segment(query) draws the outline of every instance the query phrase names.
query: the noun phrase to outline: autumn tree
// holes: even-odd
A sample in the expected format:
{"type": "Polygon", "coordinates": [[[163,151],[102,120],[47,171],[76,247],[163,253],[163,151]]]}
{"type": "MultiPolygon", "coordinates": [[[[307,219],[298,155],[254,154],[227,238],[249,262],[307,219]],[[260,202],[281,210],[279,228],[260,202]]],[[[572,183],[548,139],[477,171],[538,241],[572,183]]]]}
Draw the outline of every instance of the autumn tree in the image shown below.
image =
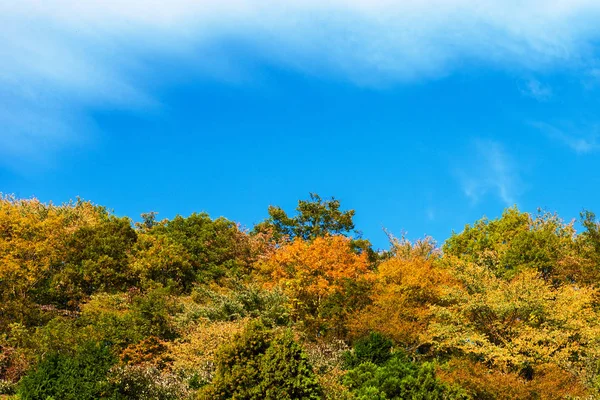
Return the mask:
{"type": "Polygon", "coordinates": [[[438,263],[435,245],[428,239],[413,243],[403,240],[393,241],[392,257],[380,264],[376,272],[371,304],[351,317],[349,325],[353,337],[360,337],[374,331],[381,332],[394,340],[396,344],[410,351],[423,350],[432,344],[426,332],[433,315],[431,307],[434,305],[443,304],[445,291],[457,283],[449,271],[438,263]]]}
{"type": "Polygon", "coordinates": [[[452,255],[464,260],[486,266],[498,276],[512,277],[518,272],[525,269],[536,270],[548,279],[556,278],[560,280],[565,278],[564,270],[570,270],[572,264],[578,262],[573,256],[575,231],[572,223],[566,224],[555,214],[541,213],[533,216],[528,213],[523,213],[515,207],[506,209],[500,218],[493,220],[483,218],[472,225],[467,225],[462,233],[455,233],[444,243],[443,252],[448,255],[452,255]]]}
{"type": "Polygon", "coordinates": [[[88,202],[80,201],[59,206],[43,203],[36,199],[20,200],[13,197],[5,196],[0,199],[0,327],[5,326],[9,321],[35,323],[32,319],[41,318],[40,307],[48,298],[49,282],[64,270],[66,257],[69,250],[69,239],[82,227],[95,225],[104,211],[101,207],[95,206],[88,202]]]}
{"type": "Polygon", "coordinates": [[[316,332],[323,329],[333,329],[341,334],[344,329],[343,322],[350,313],[364,306],[372,278],[366,253],[358,254],[352,248],[351,240],[343,236],[326,236],[317,238],[310,242],[297,238],[292,242],[281,247],[268,259],[258,265],[259,272],[267,277],[267,286],[279,286],[290,299],[295,321],[301,321],[316,332]]]}
{"type": "Polygon", "coordinates": [[[456,357],[437,369],[437,376],[443,381],[455,385],[461,386],[473,399],[484,400],[525,400],[534,399],[547,400],[577,398],[588,398],[589,390],[573,375],[565,372],[557,366],[549,364],[536,368],[534,379],[524,379],[523,374],[498,370],[486,364],[470,358],[456,357]]]}
{"type": "Polygon", "coordinates": [[[594,288],[567,284],[556,287],[540,277],[536,271],[522,271],[509,280],[498,277],[486,267],[449,258],[455,276],[462,284],[450,288],[444,296],[446,304],[435,305],[432,309],[435,313],[435,321],[429,324],[428,334],[434,344],[434,350],[443,354],[462,354],[504,373],[516,373],[526,380],[541,379],[550,366],[561,368],[566,379],[575,379],[583,384],[590,385],[596,372],[594,361],[599,358],[600,318],[596,308],[598,293],[594,288]]]}

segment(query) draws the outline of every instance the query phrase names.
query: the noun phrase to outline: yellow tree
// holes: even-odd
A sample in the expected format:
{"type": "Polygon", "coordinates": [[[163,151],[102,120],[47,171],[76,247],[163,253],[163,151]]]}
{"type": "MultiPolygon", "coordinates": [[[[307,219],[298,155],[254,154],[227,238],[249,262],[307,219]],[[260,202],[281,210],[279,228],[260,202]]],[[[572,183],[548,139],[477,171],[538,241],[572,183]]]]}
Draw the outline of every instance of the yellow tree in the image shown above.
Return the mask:
{"type": "Polygon", "coordinates": [[[429,325],[429,334],[436,350],[441,353],[459,354],[481,362],[496,371],[519,374],[526,380],[543,379],[544,372],[557,368],[563,371],[564,378],[572,381],[573,377],[582,384],[590,384],[596,368],[595,362],[600,356],[600,317],[597,311],[598,291],[590,287],[567,284],[555,287],[542,278],[539,273],[530,270],[521,272],[509,280],[496,276],[489,268],[453,258],[448,258],[456,277],[462,285],[450,288],[444,296],[445,304],[436,305],[432,309],[435,313],[435,321],[429,325]]]}
{"type": "Polygon", "coordinates": [[[372,303],[351,318],[350,327],[352,336],[356,338],[374,331],[381,332],[409,351],[428,346],[429,338],[426,334],[428,325],[433,314],[430,306],[442,303],[442,297],[447,289],[457,283],[446,269],[438,265],[435,245],[429,238],[413,244],[405,240],[393,240],[393,256],[379,265],[376,274],[376,283],[373,290],[372,303]]]}
{"type": "Polygon", "coordinates": [[[37,307],[32,305],[34,298],[44,298],[44,285],[48,282],[51,276],[62,268],[68,246],[67,241],[81,226],[96,224],[99,217],[99,209],[88,202],[79,201],[61,206],[41,203],[38,199],[22,200],[7,196],[0,197],[0,309],[5,317],[0,321],[0,325],[4,325],[10,321],[26,322],[27,317],[35,314],[37,307]]]}
{"type": "Polygon", "coordinates": [[[326,236],[317,238],[309,242],[298,238],[289,244],[284,245],[272,254],[269,258],[258,265],[259,270],[267,277],[266,286],[280,286],[290,300],[294,319],[302,322],[314,332],[332,329],[338,334],[342,334],[344,330],[344,322],[347,315],[364,304],[372,277],[366,252],[359,254],[353,250],[351,239],[341,236],[326,236]]]}

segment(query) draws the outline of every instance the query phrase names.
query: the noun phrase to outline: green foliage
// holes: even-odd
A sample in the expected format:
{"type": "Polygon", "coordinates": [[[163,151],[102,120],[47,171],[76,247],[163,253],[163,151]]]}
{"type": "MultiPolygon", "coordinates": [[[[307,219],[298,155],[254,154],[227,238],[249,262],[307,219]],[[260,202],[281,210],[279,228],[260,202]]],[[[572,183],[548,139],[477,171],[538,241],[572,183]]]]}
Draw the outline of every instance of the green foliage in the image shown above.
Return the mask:
{"type": "Polygon", "coordinates": [[[381,365],[388,361],[392,355],[391,351],[393,343],[390,339],[377,332],[371,332],[368,336],[361,338],[355,342],[353,351],[345,353],[345,362],[346,368],[352,368],[364,362],[370,362],[376,365],[381,365]]]}
{"type": "Polygon", "coordinates": [[[56,290],[57,301],[61,304],[69,305],[72,300],[98,292],[112,292],[125,290],[136,281],[129,268],[128,255],[137,239],[136,232],[132,229],[130,219],[107,215],[103,215],[99,223],[93,226],[85,226],[78,229],[67,241],[68,251],[64,259],[64,265],[60,268],[60,272],[54,275],[49,285],[56,290]]]}
{"type": "Polygon", "coordinates": [[[261,323],[255,322],[250,324],[244,332],[236,337],[232,343],[223,347],[218,354],[216,375],[211,385],[206,388],[204,395],[211,399],[266,399],[270,400],[289,399],[321,399],[321,389],[306,356],[299,345],[294,341],[290,331],[282,333],[274,333],[268,330],[261,323]]]}
{"type": "Polygon", "coordinates": [[[369,400],[373,399],[390,400],[401,400],[405,399],[424,400],[457,400],[470,399],[463,390],[443,383],[436,378],[433,364],[429,363],[418,364],[409,360],[404,354],[397,352],[388,360],[380,366],[368,361],[360,364],[345,375],[343,381],[353,392],[357,400],[369,400]]]}
{"type": "Polygon", "coordinates": [[[267,230],[271,230],[275,239],[280,239],[285,236],[290,240],[297,238],[308,240],[327,235],[344,234],[349,234],[353,232],[355,227],[353,220],[355,210],[340,211],[340,201],[333,198],[324,201],[318,194],[310,193],[310,200],[300,200],[296,209],[298,213],[295,217],[289,217],[285,211],[279,207],[274,206],[270,206],[268,210],[269,218],[255,228],[256,231],[267,230]]]}
{"type": "Polygon", "coordinates": [[[115,295],[96,295],[84,306],[80,317],[77,321],[77,325],[81,328],[91,329],[99,339],[107,341],[119,347],[123,348],[133,343],[138,342],[147,337],[154,336],[164,339],[173,339],[176,335],[172,314],[177,312],[178,308],[166,289],[158,288],[145,293],[131,289],[127,294],[115,295]]]}
{"type": "Polygon", "coordinates": [[[176,335],[175,329],[173,325],[170,313],[175,311],[173,302],[169,294],[165,289],[158,288],[141,295],[133,297],[131,309],[134,317],[134,322],[136,326],[144,336],[154,336],[166,339],[173,339],[176,335]]]}
{"type": "Polygon", "coordinates": [[[244,285],[238,283],[233,290],[223,293],[212,290],[209,288],[201,286],[196,287],[192,296],[196,302],[202,304],[200,315],[214,321],[231,321],[247,317],[254,318],[260,318],[267,326],[286,325],[289,323],[289,310],[286,304],[288,300],[286,296],[279,290],[275,289],[269,290],[264,289],[255,284],[244,285]]]}
{"type": "Polygon", "coordinates": [[[170,288],[175,293],[189,293],[195,282],[196,278],[191,256],[182,243],[175,242],[167,236],[158,234],[152,235],[140,232],[138,241],[131,255],[131,260],[132,268],[140,279],[140,285],[145,288],[153,286],[157,284],[170,288]]]}
{"type": "Polygon", "coordinates": [[[56,399],[73,400],[96,400],[107,396],[109,388],[106,378],[108,372],[116,360],[107,346],[94,343],[89,343],[74,354],[62,353],[50,353],[41,361],[37,367],[21,380],[18,391],[20,398],[24,400],[56,399]]]}
{"type": "Polygon", "coordinates": [[[261,374],[260,389],[266,399],[319,399],[321,392],[318,382],[312,368],[305,354],[297,342],[295,342],[290,331],[288,330],[274,338],[261,361],[261,374]]]}
{"type": "Polygon", "coordinates": [[[584,269],[580,281],[583,281],[587,283],[597,283],[600,277],[600,223],[597,222],[595,213],[589,211],[585,211],[581,213],[581,224],[585,230],[577,236],[578,252],[583,255],[587,262],[583,269],[584,269]]]}
{"type": "Polygon", "coordinates": [[[238,273],[246,268],[251,252],[246,242],[245,235],[235,223],[221,217],[213,220],[205,213],[194,213],[186,218],[178,216],[171,220],[154,225],[149,232],[154,235],[165,235],[174,246],[181,246],[177,251],[181,254],[181,248],[185,249],[197,280],[204,283],[238,273]]]}
{"type": "Polygon", "coordinates": [[[569,262],[568,257],[573,246],[574,230],[572,224],[564,224],[555,214],[541,213],[534,217],[527,213],[520,212],[517,207],[506,209],[499,219],[491,220],[484,218],[478,221],[472,226],[466,225],[464,231],[458,234],[454,233],[443,246],[443,250],[446,255],[452,255],[464,260],[484,265],[494,272],[497,276],[512,277],[519,271],[526,269],[535,270],[547,277],[552,277],[560,263],[569,262]]]}

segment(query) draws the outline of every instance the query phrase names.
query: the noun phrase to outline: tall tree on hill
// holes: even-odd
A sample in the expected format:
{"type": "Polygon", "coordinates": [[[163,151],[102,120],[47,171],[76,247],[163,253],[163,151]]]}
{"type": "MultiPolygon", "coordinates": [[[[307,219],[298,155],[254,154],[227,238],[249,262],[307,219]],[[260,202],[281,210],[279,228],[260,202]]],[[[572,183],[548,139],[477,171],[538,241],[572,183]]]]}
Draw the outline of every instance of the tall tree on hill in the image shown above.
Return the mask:
{"type": "Polygon", "coordinates": [[[340,210],[340,201],[334,198],[328,199],[322,199],[317,193],[310,193],[310,198],[307,200],[299,200],[296,210],[298,215],[291,217],[281,208],[277,206],[269,206],[268,212],[270,217],[255,227],[255,232],[257,232],[270,229],[276,239],[280,239],[284,236],[291,240],[298,238],[305,240],[310,240],[327,235],[334,235],[341,234],[347,236],[357,235],[353,219],[355,211],[351,210],[344,211],[340,210]]]}

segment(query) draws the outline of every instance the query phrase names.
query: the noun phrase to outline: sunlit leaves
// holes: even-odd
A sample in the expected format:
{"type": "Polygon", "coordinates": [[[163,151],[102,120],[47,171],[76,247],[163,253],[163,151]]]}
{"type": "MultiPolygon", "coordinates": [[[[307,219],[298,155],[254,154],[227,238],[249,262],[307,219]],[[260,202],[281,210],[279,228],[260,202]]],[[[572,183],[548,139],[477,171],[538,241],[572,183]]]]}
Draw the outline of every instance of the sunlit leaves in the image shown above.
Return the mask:
{"type": "Polygon", "coordinates": [[[582,373],[589,361],[599,358],[600,319],[596,309],[598,292],[593,288],[570,285],[554,287],[544,280],[535,271],[523,271],[510,280],[498,278],[485,267],[469,263],[463,263],[455,260],[455,275],[463,284],[447,292],[445,299],[447,304],[432,307],[436,315],[435,322],[428,327],[437,352],[465,354],[506,372],[522,372],[527,368],[532,368],[534,373],[539,366],[551,364],[577,375],[582,373]]]}
{"type": "Polygon", "coordinates": [[[304,321],[316,328],[329,318],[342,319],[347,313],[364,304],[366,291],[373,277],[369,269],[369,264],[366,253],[358,254],[353,251],[350,239],[342,236],[327,236],[317,238],[311,242],[298,239],[280,248],[268,259],[259,265],[259,269],[267,278],[267,284],[280,286],[291,300],[295,319],[304,321]]]}

